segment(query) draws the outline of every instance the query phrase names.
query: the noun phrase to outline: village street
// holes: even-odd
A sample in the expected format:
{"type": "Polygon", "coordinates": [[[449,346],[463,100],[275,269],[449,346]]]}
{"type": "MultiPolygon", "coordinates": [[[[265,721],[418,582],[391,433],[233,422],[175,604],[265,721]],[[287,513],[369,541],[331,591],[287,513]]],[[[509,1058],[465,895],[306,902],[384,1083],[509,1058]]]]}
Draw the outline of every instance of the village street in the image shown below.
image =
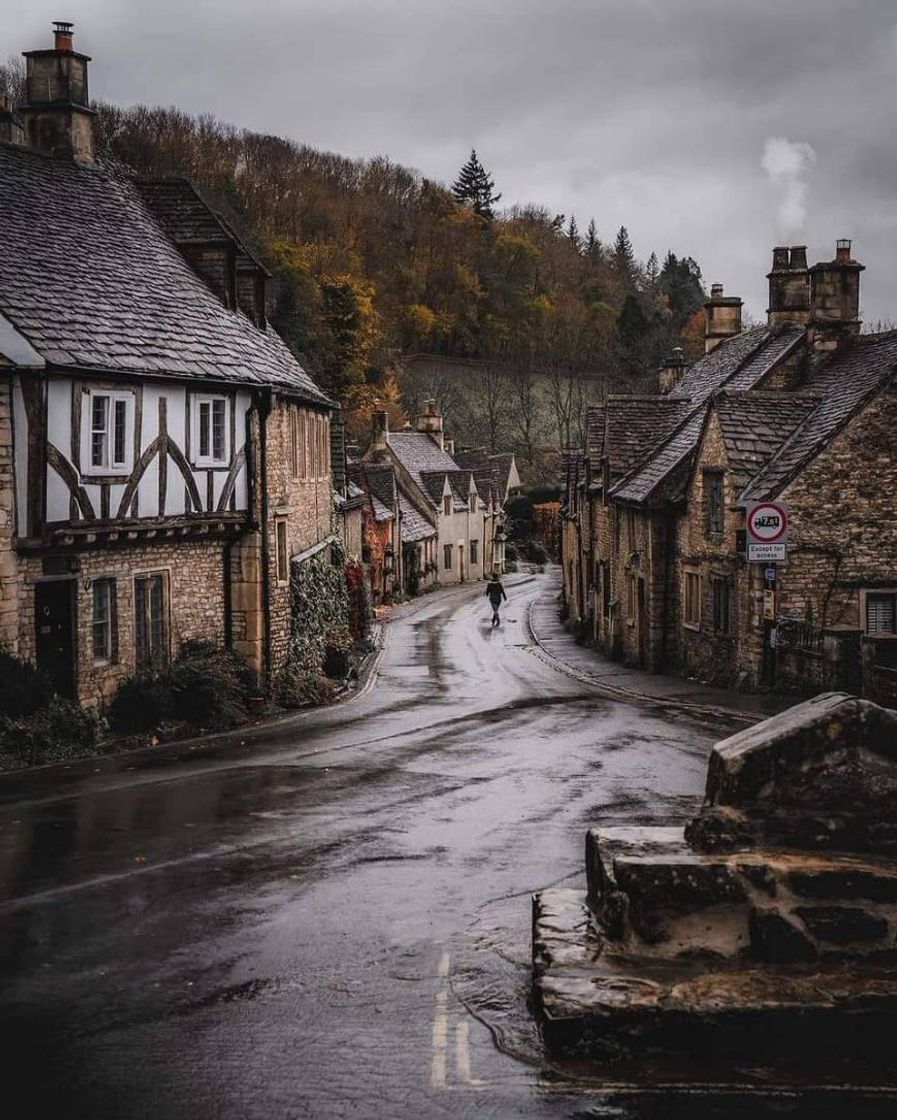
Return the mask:
{"type": "MultiPolygon", "coordinates": [[[[583,832],[590,823],[684,820],[700,800],[708,748],[727,729],[608,700],[535,657],[526,619],[531,602],[556,588],[552,576],[512,576],[504,625],[491,631],[481,584],[461,587],[399,609],[372,685],[350,702],[240,733],[108,760],[5,777],[0,782],[2,989],[0,1008],[6,1067],[28,1102],[5,1114],[116,1117],[505,1117],[679,1115],[665,1095],[609,1097],[597,1084],[571,1083],[550,1070],[528,1012],[531,891],[552,882],[581,880],[583,832]]],[[[707,1115],[743,1115],[730,1099],[707,1115]]],[[[695,1100],[684,1098],[681,1116],[695,1116],[695,1100]]]]}

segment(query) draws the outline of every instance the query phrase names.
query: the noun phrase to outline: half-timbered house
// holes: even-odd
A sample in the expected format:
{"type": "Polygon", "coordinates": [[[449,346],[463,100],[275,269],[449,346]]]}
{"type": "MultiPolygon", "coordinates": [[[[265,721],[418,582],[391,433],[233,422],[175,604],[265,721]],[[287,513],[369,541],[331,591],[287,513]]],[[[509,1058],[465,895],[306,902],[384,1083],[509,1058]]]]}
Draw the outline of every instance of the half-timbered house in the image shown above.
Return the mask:
{"type": "Polygon", "coordinates": [[[53,49],[27,52],[27,102],[19,108],[25,129],[7,130],[0,154],[0,644],[46,669],[60,692],[94,705],[105,702],[125,676],[166,663],[187,639],[206,639],[243,653],[265,687],[285,665],[290,640],[290,567],[292,560],[330,542],[333,522],[329,427],[333,407],[265,320],[266,272],[229,227],[184,180],[144,183],[95,160],[87,81],[88,57],[74,51],[70,25],[57,24],[53,49]]]}

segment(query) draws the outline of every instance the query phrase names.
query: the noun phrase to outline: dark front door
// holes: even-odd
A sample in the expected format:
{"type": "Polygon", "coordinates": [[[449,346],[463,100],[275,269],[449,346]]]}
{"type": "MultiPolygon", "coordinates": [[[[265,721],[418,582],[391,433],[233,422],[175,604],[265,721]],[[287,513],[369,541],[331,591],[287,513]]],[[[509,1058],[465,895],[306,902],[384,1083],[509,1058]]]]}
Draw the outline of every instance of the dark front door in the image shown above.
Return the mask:
{"type": "Polygon", "coordinates": [[[74,580],[55,580],[35,585],[36,649],[38,667],[47,673],[59,694],[73,699],[75,695],[75,623],[74,580]]]}

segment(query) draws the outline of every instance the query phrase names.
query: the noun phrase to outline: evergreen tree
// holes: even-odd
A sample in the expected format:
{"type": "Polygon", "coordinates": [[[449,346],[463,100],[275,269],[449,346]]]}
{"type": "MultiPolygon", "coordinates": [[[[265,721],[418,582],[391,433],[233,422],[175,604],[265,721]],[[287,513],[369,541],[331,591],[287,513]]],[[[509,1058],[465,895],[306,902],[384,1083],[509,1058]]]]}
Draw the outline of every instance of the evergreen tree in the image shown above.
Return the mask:
{"type": "Polygon", "coordinates": [[[597,231],[597,227],[594,218],[592,218],[587,229],[585,244],[585,252],[590,261],[597,262],[601,256],[601,243],[597,231]]]}
{"type": "Polygon", "coordinates": [[[660,271],[658,259],[656,253],[652,251],[646,264],[645,271],[645,288],[647,293],[653,296],[657,293],[660,271]]]}
{"type": "Polygon", "coordinates": [[[478,159],[476,151],[472,149],[470,157],[461,170],[452,188],[453,195],[459,203],[470,205],[479,216],[490,221],[494,216],[493,205],[500,200],[501,194],[493,194],[495,183],[478,159]]]}
{"type": "Polygon", "coordinates": [[[702,286],[701,271],[694,259],[689,257],[677,258],[673,252],[669,250],[659,275],[659,288],[667,297],[667,302],[675,323],[679,328],[700,307],[706,297],[702,286]]]}
{"type": "Polygon", "coordinates": [[[579,234],[575,216],[571,215],[568,225],[567,232],[567,236],[572,246],[577,253],[582,252],[582,239],[579,234]]]}
{"type": "Polygon", "coordinates": [[[634,288],[637,276],[637,268],[634,253],[626,226],[621,226],[617,234],[612,252],[612,264],[614,271],[621,282],[629,288],[634,288]]]}

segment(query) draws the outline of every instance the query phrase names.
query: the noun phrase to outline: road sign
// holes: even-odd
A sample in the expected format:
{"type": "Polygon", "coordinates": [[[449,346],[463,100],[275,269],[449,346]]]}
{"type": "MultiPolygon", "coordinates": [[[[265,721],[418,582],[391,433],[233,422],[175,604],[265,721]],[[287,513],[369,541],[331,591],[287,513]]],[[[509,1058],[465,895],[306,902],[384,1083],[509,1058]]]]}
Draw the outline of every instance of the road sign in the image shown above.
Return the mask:
{"type": "Polygon", "coordinates": [[[774,567],[769,567],[764,570],[764,577],[766,581],[770,583],[774,583],[776,579],[776,575],[777,569],[774,567]]]}
{"type": "Polygon", "coordinates": [[[748,506],[746,512],[746,536],[747,558],[749,562],[781,562],[786,559],[788,524],[788,514],[783,504],[775,502],[761,502],[748,506]]]}

